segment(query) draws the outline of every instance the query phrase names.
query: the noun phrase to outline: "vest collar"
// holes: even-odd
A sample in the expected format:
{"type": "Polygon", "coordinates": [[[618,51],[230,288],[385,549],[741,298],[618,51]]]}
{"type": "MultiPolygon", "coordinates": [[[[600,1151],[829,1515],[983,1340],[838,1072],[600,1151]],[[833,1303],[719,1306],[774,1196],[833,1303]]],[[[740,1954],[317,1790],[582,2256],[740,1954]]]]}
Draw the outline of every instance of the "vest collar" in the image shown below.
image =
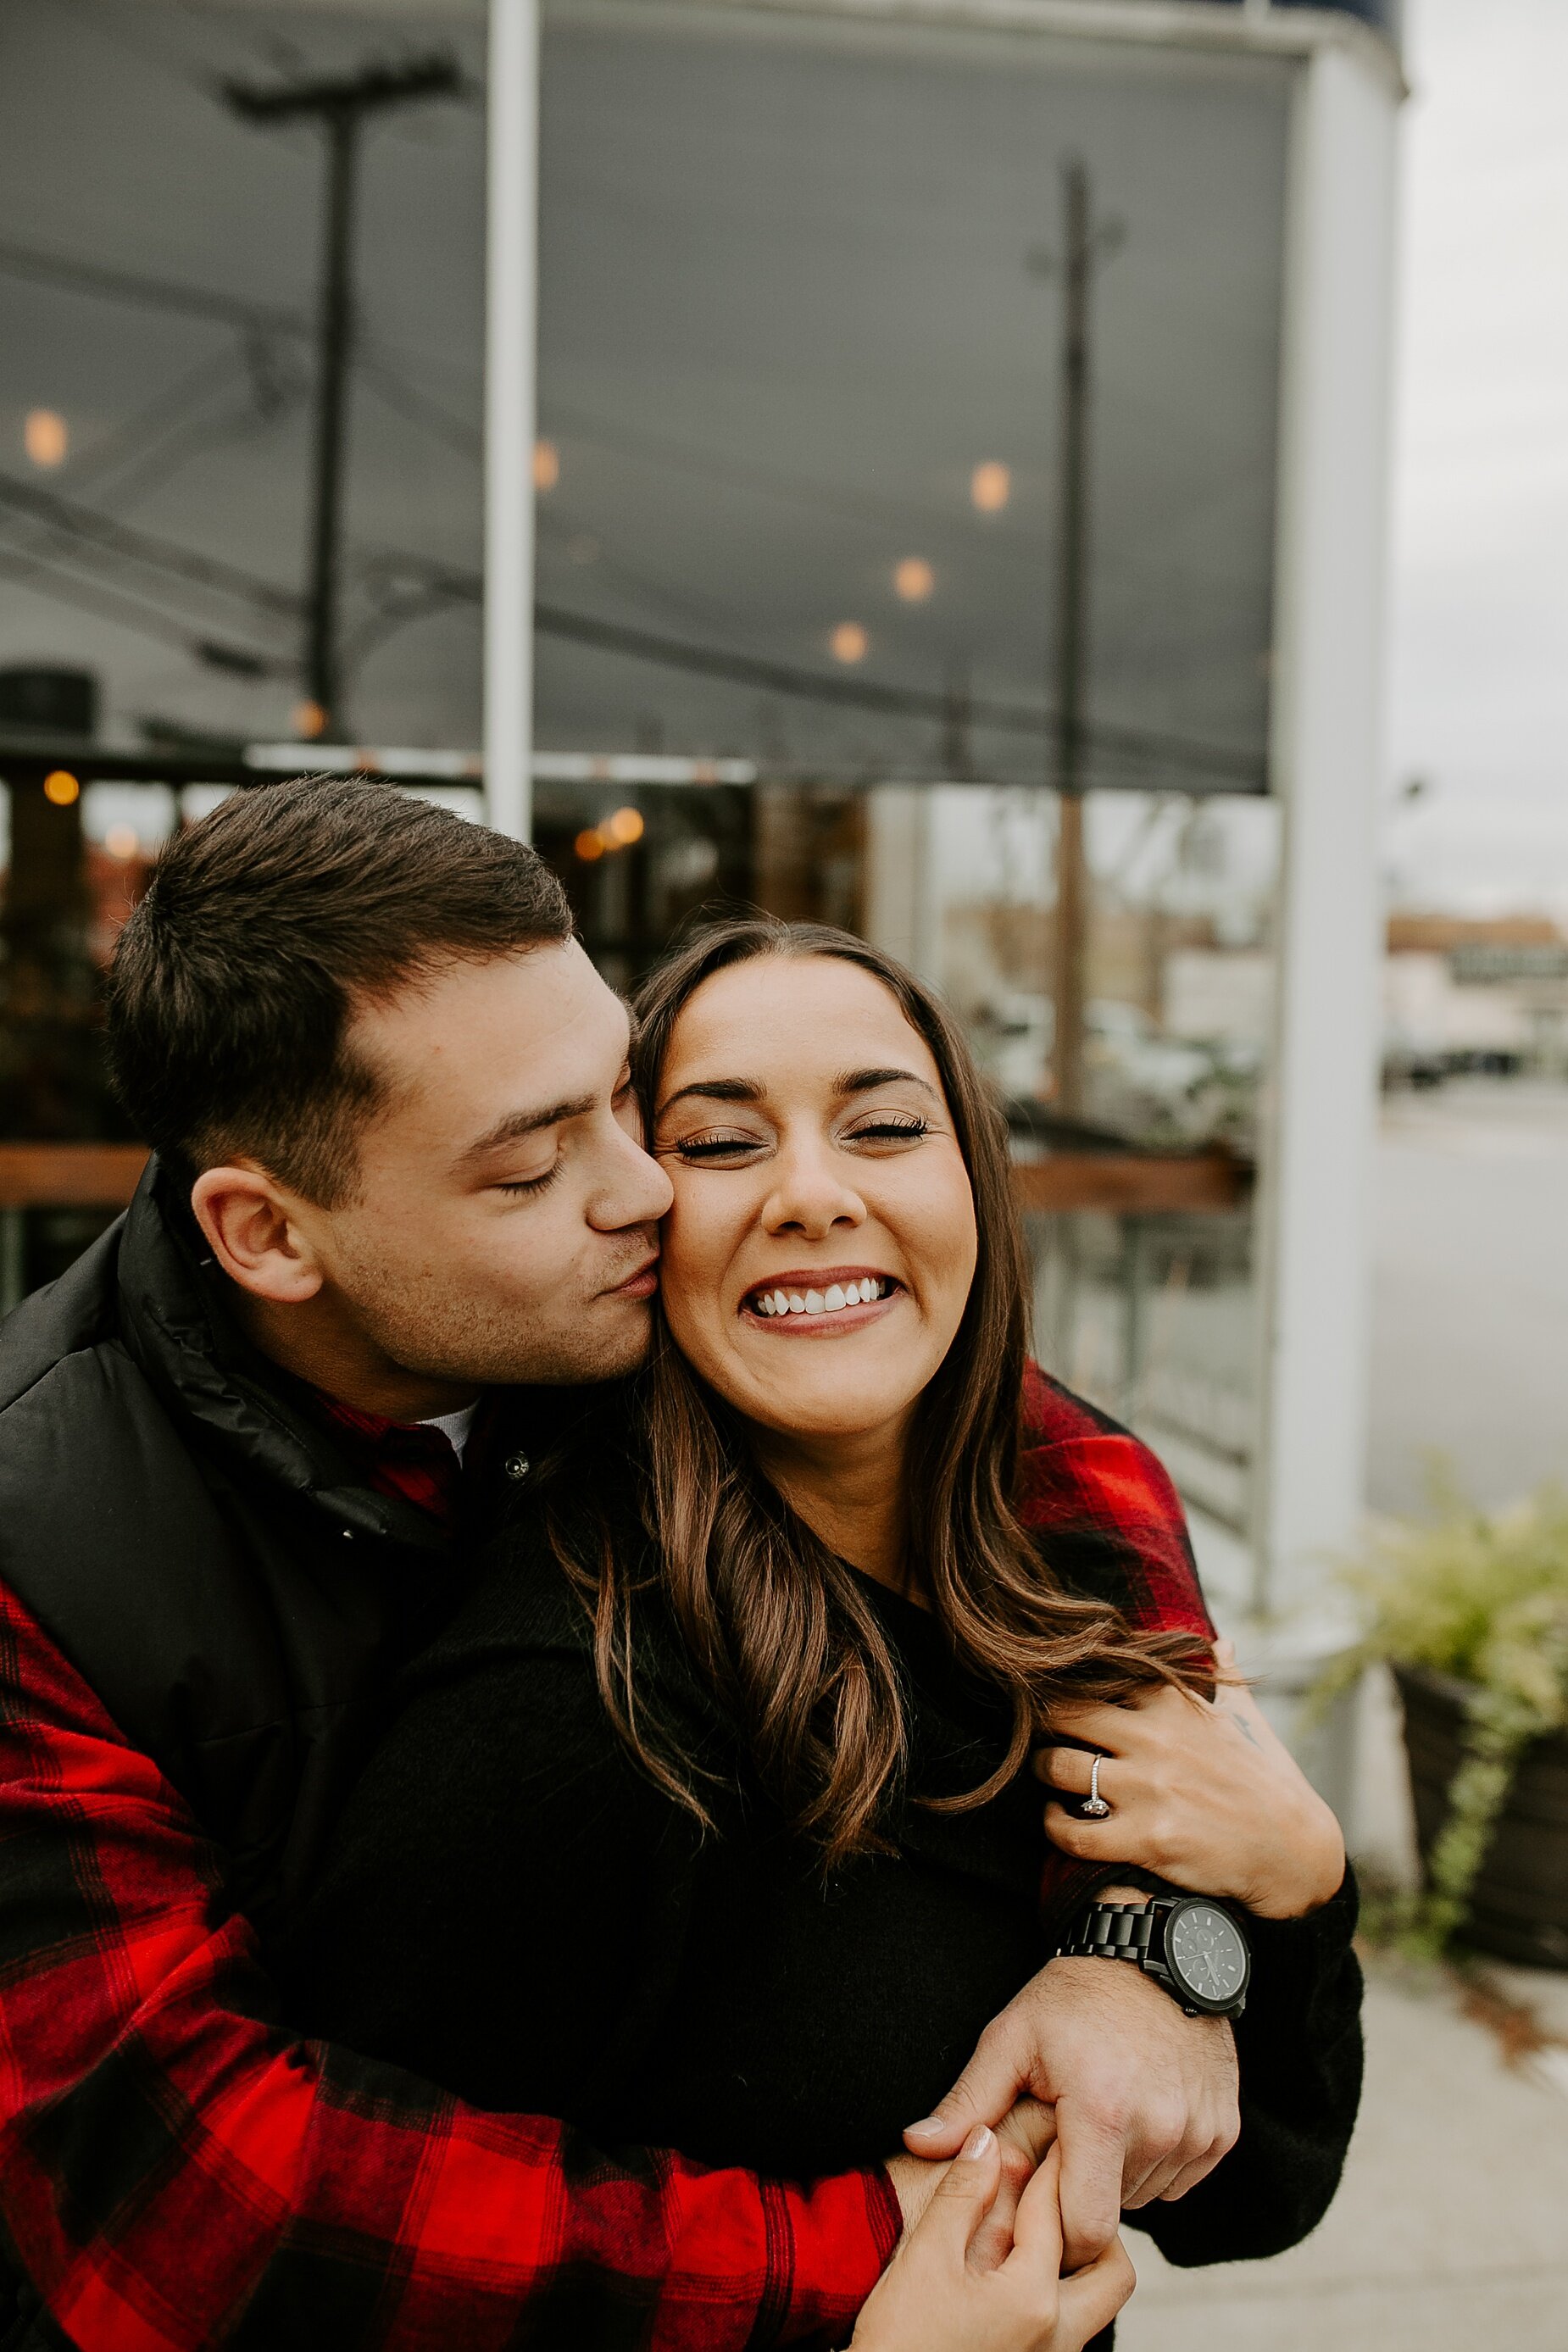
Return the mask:
{"type": "Polygon", "coordinates": [[[365,1484],[326,1429],[291,1401],[286,1380],[246,1339],[231,1309],[226,1280],[212,1258],[176,1178],[153,1155],[121,1227],[117,1267],[121,1335],[134,1361],[184,1422],[196,1423],[209,1449],[229,1466],[288,1490],[344,1528],[435,1554],[449,1549],[449,1536],[426,1514],[400,1497],[381,1495],[365,1484]]]}

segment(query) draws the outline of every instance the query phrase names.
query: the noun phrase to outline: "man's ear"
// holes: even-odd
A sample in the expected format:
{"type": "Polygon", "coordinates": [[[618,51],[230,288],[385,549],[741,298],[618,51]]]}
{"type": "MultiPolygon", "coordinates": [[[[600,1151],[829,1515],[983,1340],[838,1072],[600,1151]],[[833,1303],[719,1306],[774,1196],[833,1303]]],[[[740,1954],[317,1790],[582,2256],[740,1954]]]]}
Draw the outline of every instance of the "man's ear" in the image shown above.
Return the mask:
{"type": "Polygon", "coordinates": [[[221,1268],[238,1286],[258,1298],[283,1305],[301,1304],[318,1296],[324,1273],[308,1237],[297,1221],[292,1196],[262,1169],[242,1161],[205,1170],[195,1181],[191,1195],[192,1209],[221,1268]]]}

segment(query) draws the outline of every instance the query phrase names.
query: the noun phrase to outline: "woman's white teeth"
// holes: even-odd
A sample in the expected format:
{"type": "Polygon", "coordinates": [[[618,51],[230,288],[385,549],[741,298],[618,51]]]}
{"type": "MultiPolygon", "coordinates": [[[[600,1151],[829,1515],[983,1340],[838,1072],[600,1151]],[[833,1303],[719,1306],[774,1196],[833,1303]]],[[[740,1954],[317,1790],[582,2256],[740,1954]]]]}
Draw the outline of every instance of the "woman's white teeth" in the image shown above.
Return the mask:
{"type": "Polygon", "coordinates": [[[891,1285],[885,1278],[868,1277],[847,1284],[830,1284],[824,1293],[810,1288],[804,1293],[776,1289],[757,1294],[753,1301],[754,1311],[764,1317],[834,1313],[845,1308],[883,1297],[891,1285]]]}

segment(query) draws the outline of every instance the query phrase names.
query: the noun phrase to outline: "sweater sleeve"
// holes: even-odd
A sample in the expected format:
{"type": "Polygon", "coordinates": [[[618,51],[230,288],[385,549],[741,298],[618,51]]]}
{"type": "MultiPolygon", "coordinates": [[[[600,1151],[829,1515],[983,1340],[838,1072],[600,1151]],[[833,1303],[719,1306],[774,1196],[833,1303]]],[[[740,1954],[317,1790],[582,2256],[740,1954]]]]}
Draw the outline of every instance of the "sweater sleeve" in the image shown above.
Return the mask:
{"type": "Polygon", "coordinates": [[[406,2071],[289,2030],[247,1924],[226,1905],[217,1859],[180,1800],[9,1594],[0,1591],[0,2240],[25,2296],[79,2352],[196,2352],[285,2345],[298,2352],[416,2352],[436,2343],[498,2352],[553,2313],[576,2344],[643,2340],[668,2352],[772,2344],[847,2325],[892,2248],[899,2212],[885,2173],[858,2171],[800,2189],[647,2148],[606,2155],[549,2116],[479,2112],[406,2071]]]}
{"type": "Polygon", "coordinates": [[[1125,2218],[1151,2236],[1169,2261],[1181,2267],[1273,2255],[1302,2241],[1321,2221],[1339,2185],[1357,2113],[1363,2079],[1362,1974],[1353,1947],[1358,1891],[1349,1868],[1337,1896],[1303,1920],[1246,1919],[1254,1970],[1246,2011],[1235,2027],[1239,2068],[1241,2130],[1237,2145],[1206,2179],[1175,2203],[1157,2202],[1125,2218]]]}
{"type": "MultiPolygon", "coordinates": [[[[1019,1476],[1019,1515],[1053,1578],[1075,1592],[1110,1602],[1139,1630],[1187,1633],[1206,1645],[1215,1638],[1179,1496],[1164,1466],[1143,1442],[1030,1364],[1026,1376],[1019,1476]]],[[[1101,1885],[1113,1884],[1118,1874],[1047,1846],[1039,1897],[1049,1948],[1101,1885]]]]}

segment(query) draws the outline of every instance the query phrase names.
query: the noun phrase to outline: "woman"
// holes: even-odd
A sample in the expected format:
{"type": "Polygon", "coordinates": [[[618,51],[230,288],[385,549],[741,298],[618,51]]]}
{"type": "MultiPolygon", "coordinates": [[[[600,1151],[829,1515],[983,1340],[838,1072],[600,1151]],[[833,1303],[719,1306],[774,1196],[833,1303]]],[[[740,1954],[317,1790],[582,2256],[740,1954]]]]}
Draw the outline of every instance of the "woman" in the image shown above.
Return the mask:
{"type": "MultiPolygon", "coordinates": [[[[1026,1364],[1026,1282],[1001,1128],[960,1036],[936,1000],[888,959],[843,934],[754,919],[708,931],[656,973],[640,1005],[639,1082],[651,1143],[674,1181],[661,1274],[665,1336],[638,1390],[578,1413],[447,1633],[408,1675],[400,1712],[346,1814],[334,1863],[278,1962],[321,2031],[423,2069],[477,2103],[563,2115],[602,2140],[675,2144],[694,2157],[804,2177],[879,2158],[952,2078],[983,2026],[1041,1963],[1039,1822],[1026,1759],[1061,1709],[1213,1687],[1210,1629],[1194,1585],[1159,1632],[1139,1629],[1135,1594],[1096,1590],[1093,1549],[1077,1546],[1078,1591],[1030,1538],[1018,1507],[1050,1527],[1049,1463],[1018,1441],[1044,1391],[1026,1364]]],[[[1308,2225],[1336,2179],[1354,2104],[1354,1992],[1338,1843],[1280,1859],[1277,1811],[1266,1801],[1183,1851],[1199,1891],[1318,1918],[1255,2006],[1279,2039],[1315,2032],[1339,2054],[1271,2053],[1281,2143],[1315,2150],[1308,2225]]],[[[910,2273],[920,2231],[866,2309],[856,2342],[912,2348],[1061,2344],[1117,2283],[1105,2273],[1051,2328],[952,2309],[910,2273]]],[[[1160,2210],[1156,2235],[1176,2260],[1274,2249],[1280,2212],[1225,2225],[1277,2182],[1260,2115],[1244,2173],[1160,2210]]],[[[1018,2208],[1019,2251],[1040,2252],[1047,2174],[1018,2208]]],[[[1219,1737],[1218,1711],[1172,1699],[1219,1737]]]]}

